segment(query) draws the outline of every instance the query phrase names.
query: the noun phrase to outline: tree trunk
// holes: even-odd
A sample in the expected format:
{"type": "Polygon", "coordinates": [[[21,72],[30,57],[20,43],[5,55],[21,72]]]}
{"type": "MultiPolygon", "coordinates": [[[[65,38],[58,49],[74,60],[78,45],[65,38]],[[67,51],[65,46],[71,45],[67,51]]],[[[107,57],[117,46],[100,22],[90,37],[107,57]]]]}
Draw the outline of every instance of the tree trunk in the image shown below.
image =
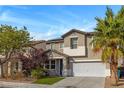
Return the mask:
{"type": "Polygon", "coordinates": [[[115,54],[116,48],[117,47],[113,47],[112,50],[111,61],[110,65],[111,73],[111,84],[113,85],[117,85],[118,83],[118,63],[117,60],[118,62],[117,58],[118,60],[116,53],[115,54]]]}
{"type": "Polygon", "coordinates": [[[110,79],[112,76],[112,63],[110,63],[110,79]]]}
{"type": "Polygon", "coordinates": [[[1,65],[1,78],[2,78],[6,77],[4,76],[4,72],[3,69],[4,71],[3,64],[1,64],[1,65]]]}
{"type": "MultiPolygon", "coordinates": [[[[13,48],[12,51],[9,53],[7,53],[4,60],[3,59],[1,60],[0,58],[1,71],[1,78],[5,78],[5,73],[4,74],[5,69],[4,64],[6,64],[8,61],[8,59],[9,61],[11,57],[13,52],[13,48]]],[[[8,70],[7,73],[6,74],[8,74],[8,70]]]]}
{"type": "Polygon", "coordinates": [[[6,79],[8,79],[8,62],[6,62],[6,79]]]}
{"type": "Polygon", "coordinates": [[[117,64],[111,64],[112,68],[111,69],[111,84],[113,85],[117,85],[118,83],[118,76],[117,72],[118,68],[117,70],[117,64]]]}

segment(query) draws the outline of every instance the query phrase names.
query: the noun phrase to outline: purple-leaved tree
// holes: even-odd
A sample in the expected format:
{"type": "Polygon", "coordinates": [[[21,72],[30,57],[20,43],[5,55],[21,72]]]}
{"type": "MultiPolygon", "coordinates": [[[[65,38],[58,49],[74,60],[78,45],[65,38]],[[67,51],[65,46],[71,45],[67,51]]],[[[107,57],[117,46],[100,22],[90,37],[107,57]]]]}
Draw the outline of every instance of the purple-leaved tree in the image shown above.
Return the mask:
{"type": "Polygon", "coordinates": [[[23,70],[25,75],[30,75],[32,70],[35,69],[39,68],[43,68],[43,67],[46,61],[47,62],[48,61],[48,57],[47,54],[45,54],[43,49],[41,48],[42,49],[37,49],[33,47],[28,54],[21,54],[20,52],[19,57],[19,58],[22,63],[22,72],[23,70]]]}

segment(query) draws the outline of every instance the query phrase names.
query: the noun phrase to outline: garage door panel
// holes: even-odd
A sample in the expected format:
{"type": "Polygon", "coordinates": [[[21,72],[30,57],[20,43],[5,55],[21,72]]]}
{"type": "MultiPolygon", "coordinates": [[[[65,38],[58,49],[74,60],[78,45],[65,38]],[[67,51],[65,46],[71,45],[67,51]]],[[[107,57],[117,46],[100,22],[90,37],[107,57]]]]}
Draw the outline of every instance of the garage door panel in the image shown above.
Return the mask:
{"type": "Polygon", "coordinates": [[[103,77],[105,76],[105,71],[106,67],[105,69],[105,64],[101,63],[73,63],[73,75],[76,76],[90,76],[103,77]]]}

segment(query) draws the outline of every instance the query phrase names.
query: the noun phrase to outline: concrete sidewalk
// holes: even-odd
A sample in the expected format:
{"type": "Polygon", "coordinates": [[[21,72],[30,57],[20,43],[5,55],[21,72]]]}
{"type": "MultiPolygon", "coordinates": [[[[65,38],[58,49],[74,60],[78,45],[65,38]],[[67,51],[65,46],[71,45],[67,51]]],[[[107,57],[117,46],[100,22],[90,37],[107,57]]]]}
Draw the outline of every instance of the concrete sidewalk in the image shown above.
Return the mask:
{"type": "Polygon", "coordinates": [[[50,85],[46,85],[36,84],[25,83],[11,82],[0,81],[0,88],[45,88],[50,87],[50,85]]]}

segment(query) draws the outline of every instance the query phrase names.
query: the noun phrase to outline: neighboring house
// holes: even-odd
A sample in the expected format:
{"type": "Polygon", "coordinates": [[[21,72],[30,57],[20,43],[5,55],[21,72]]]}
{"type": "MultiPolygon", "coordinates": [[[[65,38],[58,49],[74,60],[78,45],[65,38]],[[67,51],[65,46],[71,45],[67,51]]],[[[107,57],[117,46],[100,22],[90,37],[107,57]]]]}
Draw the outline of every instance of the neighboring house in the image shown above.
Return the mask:
{"type": "Polygon", "coordinates": [[[68,76],[77,76],[94,77],[105,77],[110,75],[110,71],[109,64],[104,64],[101,59],[101,53],[99,53],[95,54],[92,50],[93,49],[93,45],[90,45],[91,40],[92,42],[93,36],[93,32],[84,32],[79,30],[73,29],[61,36],[61,38],[55,39],[50,40],[46,41],[46,52],[49,56],[49,63],[47,63],[45,67],[48,69],[50,69],[51,73],[50,73],[51,75],[68,76]]]}
{"type": "MultiPolygon", "coordinates": [[[[9,61],[11,62],[4,63],[3,66],[3,73],[5,77],[10,77],[16,74],[17,73],[21,73],[23,69],[22,63],[19,59],[15,58],[13,58],[9,61]]],[[[33,47],[28,47],[24,50],[26,50],[26,53],[23,55],[27,56],[31,53],[30,52],[33,48],[40,49],[41,49],[41,48],[45,50],[46,48],[46,41],[42,40],[38,41],[31,41],[30,44],[32,45],[29,45],[33,47]]],[[[1,64],[0,66],[0,78],[1,76],[1,64]]],[[[0,58],[3,58],[4,60],[4,56],[0,55],[0,58]]]]}

